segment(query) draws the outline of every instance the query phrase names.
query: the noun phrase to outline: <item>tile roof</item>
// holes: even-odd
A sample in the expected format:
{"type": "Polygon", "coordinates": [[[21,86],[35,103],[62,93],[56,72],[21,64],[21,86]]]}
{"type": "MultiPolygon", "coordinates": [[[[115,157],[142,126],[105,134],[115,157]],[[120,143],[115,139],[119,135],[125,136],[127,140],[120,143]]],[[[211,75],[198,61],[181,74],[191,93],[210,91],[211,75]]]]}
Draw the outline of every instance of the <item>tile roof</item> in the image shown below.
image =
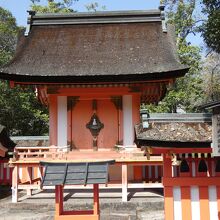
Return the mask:
{"type": "Polygon", "coordinates": [[[179,145],[187,147],[187,143],[191,147],[197,143],[205,146],[209,146],[212,141],[212,131],[211,114],[184,114],[180,115],[176,114],[151,114],[149,120],[149,128],[143,128],[142,124],[137,125],[135,126],[136,136],[137,140],[150,146],[155,146],[159,145],[170,146],[168,145],[178,146],[179,145]]]}

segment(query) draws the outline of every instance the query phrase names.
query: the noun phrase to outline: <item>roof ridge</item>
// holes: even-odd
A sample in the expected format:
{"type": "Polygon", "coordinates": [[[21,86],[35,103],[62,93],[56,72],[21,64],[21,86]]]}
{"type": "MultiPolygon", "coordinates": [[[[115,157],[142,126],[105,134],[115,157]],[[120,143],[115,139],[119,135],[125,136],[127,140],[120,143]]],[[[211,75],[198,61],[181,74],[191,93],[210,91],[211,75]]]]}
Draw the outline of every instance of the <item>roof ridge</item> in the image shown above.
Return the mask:
{"type": "Polygon", "coordinates": [[[65,25],[82,24],[86,24],[121,23],[125,23],[156,22],[160,22],[165,20],[164,13],[164,7],[162,6],[158,8],[160,9],[138,10],[116,11],[109,11],[87,12],[83,12],[61,13],[39,13],[39,14],[34,11],[27,11],[29,14],[27,22],[27,28],[26,26],[25,36],[28,36],[31,28],[31,26],[57,25],[65,25]]]}

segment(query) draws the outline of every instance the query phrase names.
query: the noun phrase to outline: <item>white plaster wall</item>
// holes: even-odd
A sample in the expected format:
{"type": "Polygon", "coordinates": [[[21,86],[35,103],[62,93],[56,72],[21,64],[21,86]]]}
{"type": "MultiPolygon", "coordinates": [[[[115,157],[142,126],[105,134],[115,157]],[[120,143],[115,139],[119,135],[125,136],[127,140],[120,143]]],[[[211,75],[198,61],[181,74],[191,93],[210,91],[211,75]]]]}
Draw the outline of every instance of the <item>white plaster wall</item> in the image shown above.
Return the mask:
{"type": "Polygon", "coordinates": [[[123,98],[123,132],[123,145],[133,145],[134,137],[134,131],[132,119],[132,96],[130,95],[124,95],[123,98]]]}
{"type": "Polygon", "coordinates": [[[18,171],[19,179],[22,179],[23,177],[23,171],[22,167],[18,167],[18,171]]]}
{"type": "Polygon", "coordinates": [[[173,191],[174,207],[174,220],[182,220],[182,213],[181,198],[181,192],[180,187],[173,187],[173,191]]]}
{"type": "Polygon", "coordinates": [[[199,220],[200,218],[200,203],[199,192],[199,188],[196,186],[192,186],[191,189],[191,204],[192,216],[192,220],[199,220]]]}
{"type": "Polygon", "coordinates": [[[67,146],[67,97],[65,96],[59,96],[57,101],[58,109],[57,115],[58,113],[57,119],[58,117],[57,124],[58,128],[57,129],[57,134],[58,138],[57,143],[58,146],[67,146]]]}
{"type": "Polygon", "coordinates": [[[210,220],[218,220],[218,212],[217,201],[217,197],[216,186],[210,186],[209,189],[209,204],[210,216],[210,220]]]}

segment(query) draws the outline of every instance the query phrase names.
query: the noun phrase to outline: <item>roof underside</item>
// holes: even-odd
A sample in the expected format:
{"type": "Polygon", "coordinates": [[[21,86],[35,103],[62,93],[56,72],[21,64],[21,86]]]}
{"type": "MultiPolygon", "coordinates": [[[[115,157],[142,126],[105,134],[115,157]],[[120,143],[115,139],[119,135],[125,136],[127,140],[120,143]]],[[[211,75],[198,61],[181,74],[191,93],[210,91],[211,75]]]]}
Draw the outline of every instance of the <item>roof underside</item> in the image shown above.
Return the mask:
{"type": "Polygon", "coordinates": [[[179,63],[177,56],[173,34],[173,30],[168,27],[168,32],[163,32],[162,27],[162,23],[157,11],[151,13],[127,13],[122,14],[118,13],[106,15],[104,14],[97,14],[100,16],[92,16],[92,14],[84,14],[59,17],[59,15],[53,16],[39,15],[33,16],[33,20],[29,35],[25,37],[23,33],[20,35],[15,56],[7,66],[0,70],[0,78],[19,82],[46,82],[57,83],[102,82],[128,82],[166,79],[175,78],[184,75],[188,69],[179,63]]]}

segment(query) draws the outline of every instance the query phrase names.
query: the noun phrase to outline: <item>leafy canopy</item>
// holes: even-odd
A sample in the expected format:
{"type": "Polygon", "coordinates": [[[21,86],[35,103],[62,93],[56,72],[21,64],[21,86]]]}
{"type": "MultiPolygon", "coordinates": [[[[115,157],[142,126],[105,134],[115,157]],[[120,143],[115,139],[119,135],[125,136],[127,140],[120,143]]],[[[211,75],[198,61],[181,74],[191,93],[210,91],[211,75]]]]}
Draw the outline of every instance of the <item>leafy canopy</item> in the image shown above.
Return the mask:
{"type": "Polygon", "coordinates": [[[16,24],[15,18],[14,18],[10,12],[0,7],[0,66],[4,65],[5,64],[12,58],[15,48],[17,36],[17,33],[19,29],[16,24]]]}
{"type": "Polygon", "coordinates": [[[208,18],[206,22],[204,22],[202,32],[202,34],[206,43],[208,47],[215,51],[215,52],[220,53],[220,1],[218,0],[203,0],[204,7],[203,10],[204,13],[207,14],[208,18]]]}
{"type": "MultiPolygon", "coordinates": [[[[48,133],[48,118],[47,109],[39,104],[33,89],[27,88],[22,88],[18,87],[11,89],[6,81],[0,81],[0,124],[4,125],[9,130],[11,134],[16,135],[44,135],[48,133]]],[[[0,7],[0,66],[3,66],[11,60],[15,50],[17,35],[20,29],[16,24],[15,19],[10,12],[0,7]]]]}
{"type": "Polygon", "coordinates": [[[63,13],[74,12],[74,11],[71,7],[73,3],[73,1],[79,1],[77,0],[64,0],[60,1],[50,0],[47,1],[47,5],[45,6],[43,6],[40,4],[41,0],[31,0],[32,4],[31,3],[32,10],[33,10],[40,13],[63,13]]]}
{"type": "Polygon", "coordinates": [[[189,67],[189,71],[184,77],[177,79],[173,86],[169,87],[166,95],[164,99],[157,105],[143,105],[143,107],[147,107],[150,112],[171,112],[175,113],[179,109],[188,112],[192,112],[197,111],[196,107],[200,101],[203,96],[202,83],[202,79],[200,76],[200,72],[201,68],[200,63],[201,61],[200,48],[192,45],[187,41],[187,37],[191,34],[195,34],[198,30],[197,23],[198,20],[194,14],[196,6],[195,0],[174,0],[172,1],[166,0],[161,2],[166,5],[166,18],[168,24],[174,25],[176,33],[177,41],[177,46],[179,58],[181,63],[186,65],[189,67]]]}

